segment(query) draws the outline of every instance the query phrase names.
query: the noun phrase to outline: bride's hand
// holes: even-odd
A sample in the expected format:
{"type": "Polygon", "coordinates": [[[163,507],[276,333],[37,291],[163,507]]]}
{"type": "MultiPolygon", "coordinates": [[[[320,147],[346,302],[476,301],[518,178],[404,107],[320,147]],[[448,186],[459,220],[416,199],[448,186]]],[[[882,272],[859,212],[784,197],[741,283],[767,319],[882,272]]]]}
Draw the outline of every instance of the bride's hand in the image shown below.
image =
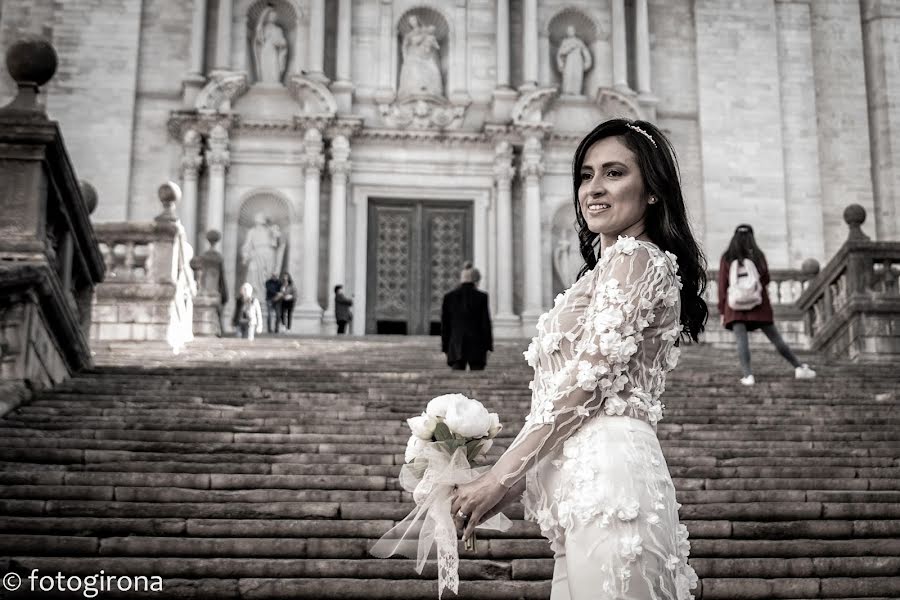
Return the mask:
{"type": "Polygon", "coordinates": [[[487,471],[477,479],[469,483],[458,486],[451,497],[451,515],[458,519],[458,513],[462,512],[467,517],[462,517],[465,524],[462,539],[467,540],[474,532],[475,528],[487,513],[496,506],[509,490],[504,486],[500,484],[496,477],[491,471],[487,471]]]}

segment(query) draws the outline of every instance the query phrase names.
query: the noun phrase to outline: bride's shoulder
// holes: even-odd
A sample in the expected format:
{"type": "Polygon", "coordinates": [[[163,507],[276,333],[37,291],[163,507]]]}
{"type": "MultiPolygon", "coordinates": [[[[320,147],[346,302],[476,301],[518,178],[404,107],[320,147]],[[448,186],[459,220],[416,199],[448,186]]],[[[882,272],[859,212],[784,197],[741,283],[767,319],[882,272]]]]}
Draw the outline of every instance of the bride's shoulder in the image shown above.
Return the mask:
{"type": "Polygon", "coordinates": [[[666,268],[673,273],[677,272],[677,258],[675,254],[664,250],[652,241],[641,240],[628,236],[620,236],[615,243],[606,250],[599,261],[597,267],[602,268],[618,257],[618,263],[630,263],[630,269],[638,268],[642,270],[653,268],[666,268]]]}

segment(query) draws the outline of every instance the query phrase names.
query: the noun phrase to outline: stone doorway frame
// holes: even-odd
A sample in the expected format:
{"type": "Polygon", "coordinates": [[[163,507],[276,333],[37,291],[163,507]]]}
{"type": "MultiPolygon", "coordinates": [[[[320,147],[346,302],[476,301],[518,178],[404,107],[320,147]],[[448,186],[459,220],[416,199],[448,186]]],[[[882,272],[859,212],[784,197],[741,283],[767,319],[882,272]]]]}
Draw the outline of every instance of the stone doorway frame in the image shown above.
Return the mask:
{"type": "Polygon", "coordinates": [[[354,301],[351,331],[354,335],[364,335],[367,304],[368,227],[368,219],[370,199],[390,199],[415,201],[430,200],[445,202],[471,202],[473,207],[473,261],[482,273],[481,289],[490,292],[493,275],[490,271],[489,240],[489,211],[491,204],[492,193],[490,188],[439,188],[420,186],[388,186],[354,185],[351,199],[353,215],[353,234],[347,237],[347,256],[352,256],[352,262],[347,272],[352,274],[353,287],[354,301]]]}

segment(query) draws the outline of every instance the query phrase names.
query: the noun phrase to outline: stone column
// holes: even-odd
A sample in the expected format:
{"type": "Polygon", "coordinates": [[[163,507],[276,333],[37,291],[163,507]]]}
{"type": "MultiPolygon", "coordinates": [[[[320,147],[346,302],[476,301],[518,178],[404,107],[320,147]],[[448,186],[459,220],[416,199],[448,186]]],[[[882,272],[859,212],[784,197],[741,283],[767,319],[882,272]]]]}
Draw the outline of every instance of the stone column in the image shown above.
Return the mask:
{"type": "Polygon", "coordinates": [[[318,300],[319,262],[319,252],[320,182],[321,172],[324,166],[323,143],[321,132],[317,129],[312,128],[307,130],[304,136],[305,154],[305,186],[303,224],[303,269],[300,287],[300,304],[297,310],[296,319],[300,333],[321,334],[322,310],[318,300]]]}
{"type": "Polygon", "coordinates": [[[542,162],[542,149],[540,140],[536,137],[532,136],[527,138],[524,148],[520,173],[525,182],[524,221],[523,235],[524,241],[524,250],[523,255],[525,280],[523,320],[527,326],[533,324],[543,312],[543,305],[542,301],[543,289],[542,277],[543,273],[541,211],[541,179],[544,169],[542,162]]]}
{"type": "Polygon", "coordinates": [[[379,60],[378,87],[375,95],[378,102],[390,102],[394,99],[395,82],[393,78],[392,51],[392,46],[395,42],[393,24],[393,0],[382,0],[379,4],[379,30],[378,34],[379,44],[378,56],[379,60]]]}
{"type": "MultiPolygon", "coordinates": [[[[524,79],[521,89],[526,90],[537,88],[539,63],[538,48],[538,4],[537,0],[524,0],[524,26],[523,45],[524,67],[523,71],[524,79]]],[[[619,0],[621,3],[625,0],[619,0]]]]}
{"type": "Polygon", "coordinates": [[[351,169],[350,152],[350,145],[348,139],[342,135],[338,135],[331,141],[332,158],[328,165],[331,176],[330,223],[329,240],[329,278],[326,288],[328,292],[328,307],[324,320],[329,329],[328,333],[336,332],[335,310],[333,286],[340,284],[347,286],[345,269],[346,261],[347,237],[347,181],[351,169]]]}
{"type": "Polygon", "coordinates": [[[494,320],[494,327],[498,335],[516,336],[521,334],[521,322],[518,316],[513,313],[513,295],[514,279],[513,275],[512,208],[511,188],[515,170],[513,166],[513,152],[509,141],[500,141],[495,147],[494,174],[497,192],[495,246],[496,268],[496,290],[497,308],[494,320]]]}
{"type": "Polygon", "coordinates": [[[336,74],[336,79],[331,88],[337,102],[339,112],[351,113],[352,105],[352,84],[351,79],[352,75],[351,58],[352,17],[351,12],[352,4],[351,0],[339,0],[338,15],[336,74]]]}
{"type": "Polygon", "coordinates": [[[628,85],[627,58],[627,40],[626,31],[625,8],[624,0],[612,0],[612,23],[613,87],[620,91],[627,91],[630,89],[628,85]]]}
{"type": "Polygon", "coordinates": [[[509,15],[509,0],[497,0],[496,57],[497,88],[508,88],[510,85],[510,38],[509,15]]]}
{"type": "Polygon", "coordinates": [[[325,83],[329,80],[324,73],[324,41],[325,19],[325,0],[311,0],[311,9],[309,33],[309,63],[307,76],[313,80],[325,83]]]}
{"type": "Polygon", "coordinates": [[[635,29],[637,80],[637,91],[642,96],[651,96],[651,71],[648,5],[647,0],[635,0],[635,29]]]}
{"type": "Polygon", "coordinates": [[[205,82],[204,73],[204,58],[206,42],[206,28],[207,0],[194,0],[192,18],[190,69],[184,80],[183,93],[183,104],[188,107],[192,106],[197,95],[205,82]]]}
{"type": "Polygon", "coordinates": [[[230,70],[231,66],[231,28],[233,17],[233,0],[220,0],[218,9],[217,32],[216,59],[215,70],[230,70]]]}
{"type": "Polygon", "coordinates": [[[209,185],[205,229],[223,231],[225,199],[225,174],[230,161],[230,154],[228,148],[228,131],[219,123],[212,129],[208,143],[208,148],[206,152],[206,161],[209,167],[209,185]]]}
{"type": "Polygon", "coordinates": [[[182,201],[179,206],[181,214],[180,219],[185,231],[188,242],[196,249],[197,245],[197,220],[198,188],[198,174],[203,161],[201,136],[194,130],[190,128],[185,135],[183,141],[183,152],[181,161],[182,179],[182,201]]]}

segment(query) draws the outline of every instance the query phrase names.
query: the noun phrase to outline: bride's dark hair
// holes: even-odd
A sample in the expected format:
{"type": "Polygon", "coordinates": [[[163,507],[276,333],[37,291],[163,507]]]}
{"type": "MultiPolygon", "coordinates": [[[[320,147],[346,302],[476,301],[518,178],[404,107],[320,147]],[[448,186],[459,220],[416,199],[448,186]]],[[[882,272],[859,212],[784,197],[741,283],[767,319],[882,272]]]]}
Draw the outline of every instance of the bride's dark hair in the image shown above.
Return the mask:
{"type": "Polygon", "coordinates": [[[580,277],[595,267],[598,259],[595,248],[600,235],[589,230],[578,200],[578,193],[581,182],[581,168],[588,150],[597,142],[608,137],[617,137],[635,154],[647,195],[654,195],[658,201],[648,205],[645,217],[646,232],[651,241],[664,250],[676,255],[678,262],[678,270],[682,283],[680,320],[688,337],[696,342],[703,329],[708,316],[708,307],[702,296],[707,284],[706,260],[693,235],[688,219],[681,188],[676,156],[670,142],[658,128],[649,122],[613,119],[601,123],[581,141],[575,153],[573,163],[573,183],[576,218],[581,253],[586,263],[578,275],[580,277]]]}

